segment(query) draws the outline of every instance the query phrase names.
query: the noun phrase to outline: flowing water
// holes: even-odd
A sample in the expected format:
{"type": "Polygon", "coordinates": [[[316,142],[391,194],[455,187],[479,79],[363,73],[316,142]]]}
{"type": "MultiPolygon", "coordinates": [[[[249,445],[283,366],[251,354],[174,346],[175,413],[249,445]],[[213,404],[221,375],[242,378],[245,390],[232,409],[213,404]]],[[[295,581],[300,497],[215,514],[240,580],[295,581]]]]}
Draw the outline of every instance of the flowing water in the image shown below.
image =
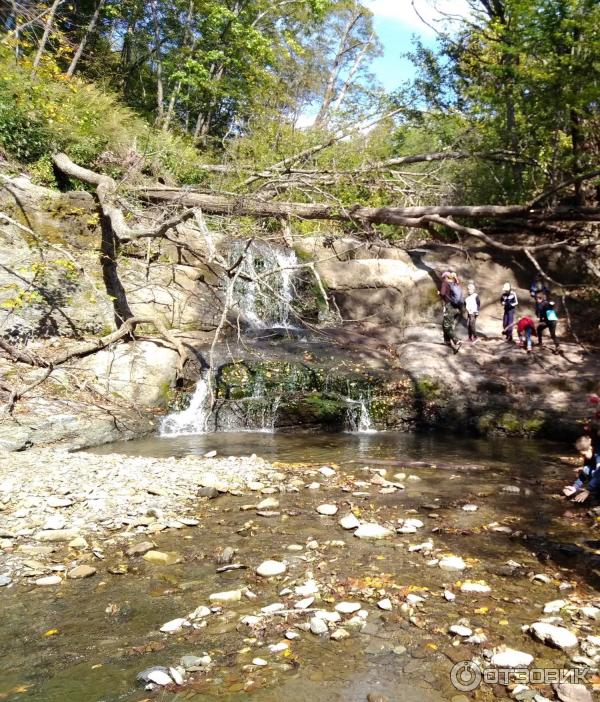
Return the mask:
{"type": "MultiPolygon", "coordinates": [[[[384,693],[390,701],[441,702],[459,693],[450,685],[449,672],[454,661],[469,659],[482,648],[453,641],[446,631],[463,616],[486,633],[490,648],[503,643],[534,654],[538,665],[568,665],[566,654],[534,642],[520,627],[539,619],[542,603],[569,595],[558,591],[559,582],[574,581],[579,596],[592,596],[594,583],[584,542],[590,535],[582,516],[564,516],[565,505],[550,497],[572,474],[557,462],[558,446],[511,439],[494,441],[394,434],[289,435],[220,433],[154,438],[102,447],[97,451],[150,456],[178,456],[215,450],[224,455],[258,455],[289,464],[285,469],[303,480],[321,482],[321,489],[279,493],[280,513],[267,517],[240,509],[257,495],[225,495],[210,501],[197,501],[198,527],[185,530],[172,529],[152,536],[159,550],[179,553],[181,563],[156,567],[136,558],[125,575],[111,575],[106,566],[118,559],[107,545],[95,579],[65,582],[58,592],[21,584],[0,591],[0,700],[55,702],[102,702],[161,700],[289,702],[363,702],[370,691],[384,693]],[[286,655],[259,648],[238,617],[280,600],[281,582],[256,578],[253,568],[266,558],[286,559],[294,579],[302,581],[312,573],[328,593],[320,606],[328,610],[341,600],[358,600],[369,612],[367,628],[338,643],[302,630],[286,655]],[[314,507],[327,501],[340,505],[340,515],[353,507],[363,519],[384,522],[414,515],[425,523],[418,533],[376,542],[362,541],[338,526],[338,517],[318,517],[314,507]],[[151,665],[172,665],[182,654],[211,654],[215,667],[185,689],[148,692],[135,686],[136,673],[151,665]],[[203,629],[170,636],[157,631],[162,624],[207,603],[209,593],[249,586],[259,598],[229,604],[203,629]],[[407,547],[431,539],[442,552],[460,555],[472,566],[467,573],[447,573],[407,547]],[[384,592],[396,601],[410,591],[427,597],[410,618],[396,604],[390,613],[375,606],[384,592]],[[387,493],[369,482],[375,469],[387,466],[389,477],[398,470],[407,473],[404,490],[387,493]],[[217,573],[212,553],[227,544],[238,550],[235,558],[249,569],[217,573]],[[489,595],[461,595],[457,580],[484,580],[493,588],[489,595]],[[338,477],[332,483],[317,472],[320,465],[335,463],[338,477]],[[510,577],[501,570],[509,559],[524,565],[523,571],[510,577]],[[549,573],[549,582],[532,582],[526,574],[549,573]],[[258,669],[248,665],[258,655],[269,663],[258,669]],[[458,594],[454,603],[441,596],[445,587],[458,594]],[[480,507],[473,513],[461,508],[467,501],[480,507]],[[299,544],[300,551],[289,551],[290,544],[299,544]]],[[[268,644],[280,642],[287,627],[284,616],[271,624],[264,641],[268,644]]],[[[489,689],[477,699],[494,699],[489,689]]]]}

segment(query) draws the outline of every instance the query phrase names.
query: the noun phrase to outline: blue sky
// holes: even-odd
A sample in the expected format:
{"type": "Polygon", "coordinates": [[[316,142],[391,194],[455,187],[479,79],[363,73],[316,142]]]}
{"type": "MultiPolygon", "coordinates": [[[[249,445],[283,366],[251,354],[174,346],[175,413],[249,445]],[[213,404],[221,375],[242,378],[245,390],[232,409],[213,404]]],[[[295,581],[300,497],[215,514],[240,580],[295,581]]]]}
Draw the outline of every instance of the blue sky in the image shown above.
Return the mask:
{"type": "Polygon", "coordinates": [[[435,42],[435,32],[428,24],[434,26],[441,21],[447,28],[448,21],[447,17],[442,17],[440,13],[461,16],[469,14],[467,0],[367,0],[365,3],[374,14],[375,29],[383,45],[384,55],[373,63],[374,72],[387,91],[391,91],[413,75],[413,68],[411,63],[400,55],[411,49],[411,37],[416,34],[427,45],[432,46],[435,42]],[[427,22],[425,23],[420,19],[419,14],[427,22]],[[413,1],[417,11],[413,7],[413,1]]]}

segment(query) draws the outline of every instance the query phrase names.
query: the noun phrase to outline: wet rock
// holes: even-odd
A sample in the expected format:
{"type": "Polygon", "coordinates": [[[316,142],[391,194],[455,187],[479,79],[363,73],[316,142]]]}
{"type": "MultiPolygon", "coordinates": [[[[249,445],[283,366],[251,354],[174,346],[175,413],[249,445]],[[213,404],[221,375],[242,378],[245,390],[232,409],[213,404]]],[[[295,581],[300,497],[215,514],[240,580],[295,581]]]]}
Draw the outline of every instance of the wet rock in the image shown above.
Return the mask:
{"type": "Polygon", "coordinates": [[[323,466],[319,469],[319,473],[326,477],[333,477],[336,473],[336,471],[332,468],[328,466],[323,466]]]}
{"type": "Polygon", "coordinates": [[[334,606],[336,611],[345,614],[350,614],[359,611],[361,608],[361,604],[354,602],[341,602],[334,606]]]}
{"type": "Polygon", "coordinates": [[[145,669],[137,675],[137,681],[143,684],[153,683],[160,686],[165,686],[174,683],[167,668],[162,666],[156,666],[154,667],[145,669]]]}
{"type": "Polygon", "coordinates": [[[442,570],[451,571],[461,571],[466,568],[466,564],[462,558],[457,556],[449,556],[441,559],[438,564],[442,570]]]}
{"type": "Polygon", "coordinates": [[[564,600],[555,600],[545,604],[543,608],[543,614],[558,614],[562,608],[564,608],[568,603],[564,600]]]}
{"type": "Polygon", "coordinates": [[[79,549],[79,550],[87,548],[88,544],[85,538],[79,536],[69,542],[68,545],[70,548],[79,549]]]}
{"type": "Polygon", "coordinates": [[[179,669],[172,667],[169,668],[169,673],[174,682],[178,685],[183,685],[184,681],[184,678],[182,674],[179,669]]]}
{"type": "Polygon", "coordinates": [[[348,638],[350,635],[348,631],[346,629],[342,628],[338,628],[331,634],[330,638],[335,641],[339,641],[348,638]]]}
{"type": "Polygon", "coordinates": [[[430,540],[420,544],[410,545],[408,549],[409,552],[428,552],[432,551],[434,546],[432,541],[430,540]]]}
{"type": "MultiPolygon", "coordinates": [[[[48,498],[47,503],[48,506],[54,508],[69,507],[73,505],[73,501],[71,499],[64,497],[60,497],[52,496],[48,498]]],[[[49,528],[48,526],[44,528],[49,528]]]]}
{"type": "Polygon", "coordinates": [[[543,643],[563,650],[569,648],[576,646],[578,642],[577,636],[565,628],[542,622],[536,622],[530,626],[530,631],[534,637],[543,643]]]}
{"type": "Polygon", "coordinates": [[[381,609],[385,611],[391,611],[392,609],[392,603],[390,599],[389,598],[385,598],[383,599],[382,599],[377,602],[377,606],[381,609]]]}
{"type": "Polygon", "coordinates": [[[214,499],[218,497],[220,493],[218,489],[214,486],[205,486],[198,489],[197,495],[200,497],[205,497],[209,499],[214,499]]]}
{"type": "Polygon", "coordinates": [[[52,529],[38,532],[35,536],[35,539],[39,541],[56,543],[63,542],[68,542],[76,538],[78,535],[77,531],[73,529],[52,529]]]}
{"type": "Polygon", "coordinates": [[[486,583],[482,581],[466,581],[462,583],[460,588],[461,592],[469,593],[473,593],[486,594],[491,592],[491,587],[486,583]]]}
{"type": "Polygon", "coordinates": [[[285,563],[273,560],[266,560],[257,567],[256,572],[259,575],[263,577],[271,577],[280,575],[286,572],[287,568],[285,563]]]}
{"type": "Polygon", "coordinates": [[[9,586],[12,582],[12,580],[10,576],[6,574],[2,574],[1,576],[0,574],[0,587],[4,587],[9,586]]]}
{"type": "Polygon", "coordinates": [[[277,499],[269,497],[265,499],[258,503],[257,508],[259,510],[269,510],[278,508],[280,503],[277,499]]]}
{"type": "Polygon", "coordinates": [[[226,565],[231,563],[235,555],[235,551],[233,547],[227,546],[221,551],[217,552],[215,559],[215,562],[220,565],[226,565]]]}
{"type": "Polygon", "coordinates": [[[326,516],[331,516],[335,515],[338,511],[338,507],[333,504],[322,504],[317,507],[316,510],[319,514],[326,516]]]}
{"type": "Polygon", "coordinates": [[[527,667],[533,662],[533,656],[525,652],[523,652],[513,649],[507,648],[493,654],[491,658],[491,664],[500,668],[510,668],[510,669],[527,667]]]}
{"type": "Polygon", "coordinates": [[[347,514],[338,521],[339,525],[343,528],[349,530],[355,529],[359,527],[360,523],[354,514],[347,514]]]}
{"type": "Polygon", "coordinates": [[[184,618],[177,618],[166,623],[160,627],[160,631],[164,633],[173,633],[181,630],[185,626],[189,626],[189,622],[184,618]]]}
{"type": "Polygon", "coordinates": [[[328,628],[327,623],[321,618],[317,617],[310,618],[310,631],[314,634],[319,636],[328,633],[328,628]]]}
{"type": "Polygon", "coordinates": [[[449,633],[462,637],[469,637],[473,634],[472,630],[468,627],[460,624],[456,624],[449,627],[449,633]]]}
{"type": "Polygon", "coordinates": [[[579,684],[564,682],[566,683],[557,683],[553,684],[553,688],[558,698],[562,702],[593,702],[593,697],[591,692],[583,684],[579,684]]]}
{"type": "Polygon", "coordinates": [[[153,549],[155,545],[154,543],[147,541],[141,542],[132,546],[126,550],[126,555],[131,557],[140,556],[145,554],[153,549]]]}
{"type": "Polygon", "coordinates": [[[198,656],[189,654],[181,657],[180,662],[181,666],[186,670],[196,669],[207,666],[206,660],[208,657],[208,665],[210,662],[210,656],[198,656]]]}
{"type": "Polygon", "coordinates": [[[209,595],[209,602],[217,602],[224,603],[231,602],[240,601],[242,596],[242,590],[232,590],[230,591],[225,591],[213,593],[209,595]]]}
{"type": "Polygon", "coordinates": [[[150,550],[144,554],[143,559],[149,563],[155,565],[171,565],[179,561],[178,555],[171,552],[162,552],[154,550],[150,550]]]}
{"type": "Polygon", "coordinates": [[[40,586],[51,586],[58,585],[63,581],[60,577],[56,575],[46,576],[38,579],[34,581],[35,585],[40,586]]]}
{"type": "Polygon", "coordinates": [[[394,532],[376,523],[362,523],[354,533],[354,537],[365,539],[382,539],[393,535],[394,532]]]}
{"type": "Polygon", "coordinates": [[[74,568],[68,572],[67,577],[71,579],[82,579],[90,577],[96,574],[97,570],[93,567],[88,565],[83,564],[78,566],[74,568]]]}

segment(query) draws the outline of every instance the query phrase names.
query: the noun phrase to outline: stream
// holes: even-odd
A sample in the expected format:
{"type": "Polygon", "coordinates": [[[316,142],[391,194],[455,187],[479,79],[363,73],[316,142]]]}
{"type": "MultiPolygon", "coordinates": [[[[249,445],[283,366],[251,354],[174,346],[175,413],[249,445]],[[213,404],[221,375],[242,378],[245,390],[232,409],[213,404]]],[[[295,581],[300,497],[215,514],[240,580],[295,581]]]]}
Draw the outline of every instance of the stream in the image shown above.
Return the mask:
{"type": "MultiPolygon", "coordinates": [[[[286,475],[286,489],[275,494],[224,494],[215,499],[198,498],[196,516],[200,523],[191,530],[169,529],[151,536],[159,551],[178,555],[173,565],[155,565],[138,558],[121,575],[113,566],[125,560],[116,546],[108,545],[95,578],[69,581],[59,591],[20,585],[0,590],[0,700],[92,702],[194,700],[311,702],[389,700],[422,702],[467,699],[449,682],[452,665],[502,645],[533,654],[538,667],[568,667],[573,654],[541,644],[520,628],[539,620],[544,602],[571,598],[574,610],[563,614],[569,624],[575,621],[580,641],[599,628],[578,613],[580,603],[594,603],[596,582],[589,540],[591,519],[584,508],[565,504],[551,495],[572,479],[572,469],[558,461],[565,447],[526,440],[483,440],[389,433],[339,434],[285,434],[244,432],[153,438],[99,447],[94,453],[157,457],[180,456],[217,451],[218,455],[260,456],[274,463],[286,475]],[[358,602],[367,613],[363,628],[345,627],[350,615],[342,614],[341,624],[351,635],[338,641],[303,630],[308,617],[293,607],[302,598],[293,588],[312,579],[318,584],[317,607],[331,612],[339,602],[358,602]],[[148,691],[136,685],[136,674],[153,665],[172,667],[184,655],[208,655],[213,662],[183,684],[148,691]],[[337,522],[351,510],[363,520],[382,524],[412,518],[423,521],[416,531],[377,541],[357,538],[337,522]],[[158,631],[163,624],[209,603],[208,594],[248,587],[257,597],[220,605],[198,628],[188,627],[171,634],[158,631]],[[251,627],[239,619],[280,601],[291,614],[267,617],[251,627]],[[213,556],[228,545],[236,550],[235,562],[247,567],[219,573],[213,556]],[[254,568],[267,558],[287,562],[285,575],[261,579],[254,568]],[[462,556],[468,569],[454,573],[439,568],[439,559],[449,555],[462,556]],[[277,498],[278,507],[263,514],[247,507],[266,497],[277,498]],[[480,638],[468,644],[465,637],[448,633],[449,627],[460,622],[480,638]],[[465,580],[489,585],[490,592],[461,592],[465,580]],[[337,516],[320,516],[315,508],[326,503],[340,507],[337,516]],[[405,485],[399,490],[381,482],[383,471],[387,480],[405,485]],[[336,474],[322,475],[321,466],[331,466],[336,474]],[[376,604],[389,598],[389,611],[376,604]]],[[[487,686],[478,691],[478,699],[509,697],[504,688],[487,686]]]]}

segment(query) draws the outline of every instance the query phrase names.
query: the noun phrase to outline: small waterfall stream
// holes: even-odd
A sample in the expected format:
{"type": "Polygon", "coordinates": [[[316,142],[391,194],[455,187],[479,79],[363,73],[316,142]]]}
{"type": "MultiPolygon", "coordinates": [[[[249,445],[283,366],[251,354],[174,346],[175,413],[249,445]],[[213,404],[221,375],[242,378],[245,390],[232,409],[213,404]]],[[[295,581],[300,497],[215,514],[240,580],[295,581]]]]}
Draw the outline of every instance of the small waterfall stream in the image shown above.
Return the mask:
{"type": "Polygon", "coordinates": [[[358,400],[353,400],[349,398],[347,399],[349,405],[347,415],[347,431],[351,433],[375,433],[378,431],[372,427],[372,419],[370,413],[370,400],[361,396],[358,400]]]}
{"type": "Polygon", "coordinates": [[[209,385],[207,377],[201,377],[198,381],[188,407],[184,410],[172,413],[164,417],[161,421],[159,427],[159,436],[177,436],[199,434],[206,432],[210,413],[209,410],[209,385]]]}

